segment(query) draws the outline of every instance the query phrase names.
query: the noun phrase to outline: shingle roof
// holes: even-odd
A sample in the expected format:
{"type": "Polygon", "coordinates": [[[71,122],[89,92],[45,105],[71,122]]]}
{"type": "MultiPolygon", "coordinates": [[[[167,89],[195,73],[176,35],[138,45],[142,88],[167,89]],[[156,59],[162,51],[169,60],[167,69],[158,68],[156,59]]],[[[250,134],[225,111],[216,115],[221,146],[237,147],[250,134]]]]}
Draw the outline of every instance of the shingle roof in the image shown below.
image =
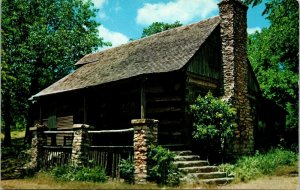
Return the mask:
{"type": "Polygon", "coordinates": [[[80,89],[87,87],[99,85],[132,77],[145,74],[169,72],[181,69],[192,57],[200,47],[206,39],[218,25],[220,21],[219,15],[212,18],[189,25],[176,28],[169,30],[144,38],[110,49],[95,53],[86,55],[75,64],[78,65],[83,65],[74,72],[66,76],[40,92],[33,96],[34,97],[42,96],[51,94],[80,89]]]}

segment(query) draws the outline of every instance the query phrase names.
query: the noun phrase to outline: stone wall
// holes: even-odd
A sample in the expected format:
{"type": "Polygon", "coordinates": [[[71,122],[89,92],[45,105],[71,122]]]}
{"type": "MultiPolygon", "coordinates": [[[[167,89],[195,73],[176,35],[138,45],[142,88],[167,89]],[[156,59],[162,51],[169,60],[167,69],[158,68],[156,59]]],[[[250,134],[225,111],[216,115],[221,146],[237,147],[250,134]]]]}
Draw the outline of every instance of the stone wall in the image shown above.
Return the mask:
{"type": "Polygon", "coordinates": [[[251,109],[249,100],[247,96],[248,92],[247,85],[247,73],[248,69],[247,60],[247,17],[247,11],[248,7],[239,0],[224,0],[219,3],[219,9],[221,20],[220,26],[221,28],[222,53],[223,75],[223,88],[224,92],[223,99],[230,102],[237,110],[237,121],[238,127],[235,133],[236,137],[233,144],[233,154],[237,155],[248,154],[252,152],[254,147],[253,136],[253,117],[251,113],[251,109]]]}
{"type": "Polygon", "coordinates": [[[158,120],[150,119],[135,119],[131,121],[134,129],[134,140],[133,144],[134,148],[134,177],[135,183],[141,184],[146,183],[148,170],[148,157],[149,146],[152,144],[156,145],[157,143],[157,130],[158,120]]]}

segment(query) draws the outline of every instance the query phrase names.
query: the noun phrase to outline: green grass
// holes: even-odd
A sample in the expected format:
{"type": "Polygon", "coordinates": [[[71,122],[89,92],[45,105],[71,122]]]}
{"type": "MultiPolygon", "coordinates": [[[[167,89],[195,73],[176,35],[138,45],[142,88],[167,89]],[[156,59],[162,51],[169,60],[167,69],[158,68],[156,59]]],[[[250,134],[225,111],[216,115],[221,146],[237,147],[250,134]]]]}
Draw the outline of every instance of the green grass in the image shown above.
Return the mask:
{"type": "Polygon", "coordinates": [[[264,154],[257,153],[253,156],[246,156],[239,159],[237,161],[235,164],[223,164],[219,166],[220,170],[228,172],[229,175],[235,175],[235,181],[247,181],[258,178],[263,176],[280,175],[293,174],[298,173],[298,155],[292,151],[286,150],[279,148],[275,148],[264,154]]]}
{"type": "MultiPolygon", "coordinates": [[[[21,131],[16,131],[18,130],[14,131],[11,131],[11,137],[12,141],[16,140],[17,139],[23,139],[25,136],[25,130],[21,131]]],[[[3,135],[4,131],[5,130],[0,131],[2,132],[1,135],[1,141],[5,140],[4,139],[4,133],[3,135]]]]}
{"type": "Polygon", "coordinates": [[[157,189],[158,187],[156,184],[152,183],[148,183],[144,185],[140,185],[138,184],[132,185],[111,179],[106,182],[102,182],[72,181],[65,181],[57,180],[57,179],[46,172],[38,172],[34,177],[30,177],[23,179],[14,180],[10,180],[4,181],[2,188],[11,188],[38,189],[157,189]]]}

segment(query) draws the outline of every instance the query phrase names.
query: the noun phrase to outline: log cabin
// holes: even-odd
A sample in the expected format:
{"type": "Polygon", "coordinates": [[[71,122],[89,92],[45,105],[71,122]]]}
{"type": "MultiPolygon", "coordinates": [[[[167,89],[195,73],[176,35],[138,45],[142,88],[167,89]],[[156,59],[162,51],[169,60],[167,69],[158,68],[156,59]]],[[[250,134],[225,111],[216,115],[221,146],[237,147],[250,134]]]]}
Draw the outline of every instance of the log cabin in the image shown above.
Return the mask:
{"type": "MultiPolygon", "coordinates": [[[[159,120],[158,135],[158,143],[162,145],[184,145],[189,146],[191,140],[192,126],[188,112],[188,108],[198,95],[205,95],[209,91],[226,101],[230,102],[237,108],[238,126],[236,133],[236,141],[234,149],[241,154],[253,151],[255,134],[259,119],[258,114],[259,103],[261,95],[258,82],[247,58],[247,7],[239,0],[224,0],[219,3],[219,15],[196,23],[172,29],[116,47],[86,55],[76,63],[77,69],[73,72],[31,97],[39,108],[36,112],[36,120],[47,125],[49,129],[71,128],[73,124],[82,123],[93,126],[98,130],[131,128],[131,119],[144,118],[150,118],[159,120]]],[[[122,143],[119,138],[114,138],[114,143],[122,143]]],[[[102,143],[109,142],[110,137],[105,137],[102,143]]],[[[127,140],[132,143],[132,138],[127,140]]]]}

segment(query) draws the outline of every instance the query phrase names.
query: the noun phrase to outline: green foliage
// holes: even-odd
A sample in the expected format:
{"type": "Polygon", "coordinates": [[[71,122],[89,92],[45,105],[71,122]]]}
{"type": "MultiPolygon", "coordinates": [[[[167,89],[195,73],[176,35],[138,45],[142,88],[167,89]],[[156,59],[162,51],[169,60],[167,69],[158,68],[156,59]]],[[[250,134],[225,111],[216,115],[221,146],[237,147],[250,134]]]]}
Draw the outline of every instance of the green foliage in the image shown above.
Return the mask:
{"type": "MultiPolygon", "coordinates": [[[[274,101],[288,112],[286,127],[296,129],[298,126],[298,79],[299,77],[298,72],[299,50],[299,6],[297,1],[293,0],[273,0],[265,3],[266,7],[263,13],[270,22],[271,26],[267,28],[263,28],[261,32],[249,35],[248,39],[248,56],[258,80],[264,96],[269,99],[274,101]]],[[[253,0],[248,0],[247,3],[252,3],[256,4],[261,3],[261,1],[253,0]]]]}
{"type": "Polygon", "coordinates": [[[155,22],[151,24],[151,25],[146,28],[143,29],[142,38],[145,37],[161,32],[167,30],[181,26],[183,25],[178,21],[177,21],[172,24],[170,24],[162,22],[155,22]]]}
{"type": "Polygon", "coordinates": [[[77,167],[69,165],[65,166],[58,166],[54,167],[51,171],[51,175],[57,179],[57,180],[70,181],[81,181],[100,182],[104,182],[108,179],[105,173],[105,169],[103,167],[99,166],[91,168],[87,167],[77,167]]]}
{"type": "MultiPolygon", "coordinates": [[[[2,42],[1,61],[2,69],[1,73],[2,87],[2,103],[3,117],[8,133],[11,125],[18,121],[31,118],[27,117],[32,115],[31,105],[29,103],[28,98],[47,86],[51,84],[69,73],[74,69],[74,64],[78,59],[104,45],[108,45],[99,36],[97,28],[100,24],[94,20],[97,11],[93,6],[91,0],[69,0],[51,1],[29,0],[2,0],[2,13],[1,28],[2,42]]],[[[33,121],[29,121],[31,126],[33,125],[33,121]]]]}
{"type": "Polygon", "coordinates": [[[223,151],[226,141],[233,137],[235,128],[236,126],[234,122],[236,113],[236,110],[227,103],[213,96],[211,92],[207,92],[209,93],[204,97],[198,96],[194,104],[190,106],[190,112],[193,117],[193,124],[194,128],[193,134],[193,138],[200,143],[208,144],[211,147],[206,147],[209,149],[211,148],[215,151],[223,151]]]}
{"type": "Polygon", "coordinates": [[[241,181],[248,181],[256,178],[263,175],[271,175],[278,168],[285,165],[289,166],[295,163],[298,159],[297,154],[291,151],[282,149],[281,148],[272,149],[265,154],[261,154],[258,152],[253,156],[245,156],[239,159],[234,165],[228,164],[223,164],[219,166],[219,170],[228,172],[228,174],[235,176],[236,180],[241,181]]]}
{"type": "Polygon", "coordinates": [[[134,166],[133,162],[129,157],[127,160],[123,159],[121,160],[120,167],[120,175],[125,181],[126,182],[130,184],[133,184],[134,182],[134,166]]]}
{"type": "Polygon", "coordinates": [[[253,7],[261,3],[263,1],[261,0],[244,0],[244,3],[248,4],[249,6],[251,3],[253,7]],[[252,3],[253,3],[254,4],[252,4],[252,3]]]}
{"type": "Polygon", "coordinates": [[[178,186],[180,182],[179,179],[180,174],[179,173],[178,169],[173,163],[175,155],[175,154],[168,150],[160,146],[156,146],[156,147],[152,145],[150,148],[149,155],[149,166],[150,164],[149,173],[149,180],[151,181],[155,181],[157,184],[162,185],[174,186],[178,186]]]}

